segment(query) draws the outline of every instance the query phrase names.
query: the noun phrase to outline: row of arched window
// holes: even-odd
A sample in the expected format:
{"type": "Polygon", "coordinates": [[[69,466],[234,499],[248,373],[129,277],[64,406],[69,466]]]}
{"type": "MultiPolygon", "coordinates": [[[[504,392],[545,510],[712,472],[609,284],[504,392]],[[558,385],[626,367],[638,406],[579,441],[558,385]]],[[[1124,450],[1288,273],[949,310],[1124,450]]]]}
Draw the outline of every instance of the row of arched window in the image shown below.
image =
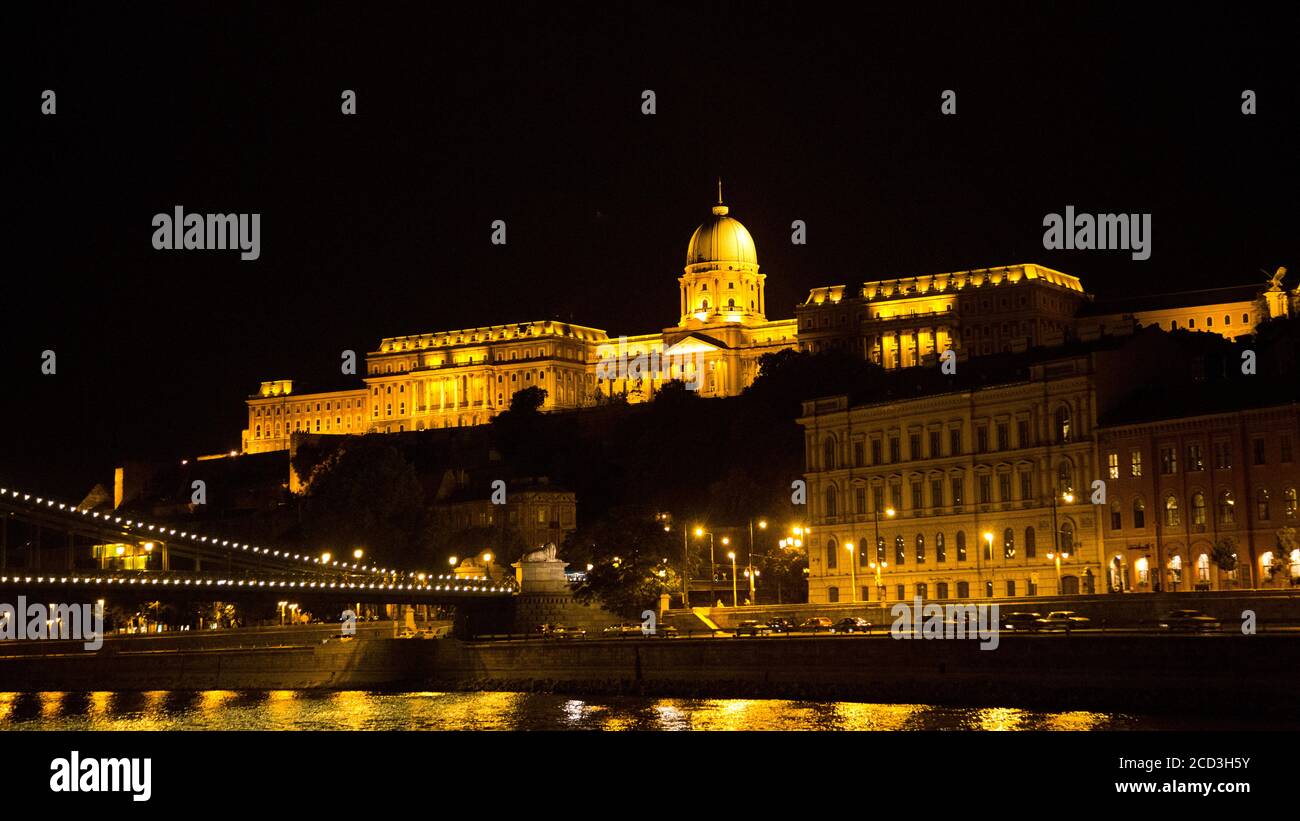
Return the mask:
{"type": "MultiPolygon", "coordinates": [[[[1236,524],[1238,514],[1235,495],[1231,490],[1221,490],[1214,501],[1214,515],[1216,524],[1220,526],[1231,526],[1236,524]]],[[[1209,499],[1202,491],[1194,491],[1190,498],[1186,513],[1189,525],[1196,526],[1207,526],[1209,514],[1209,499]]],[[[1164,527],[1179,527],[1183,525],[1184,510],[1179,495],[1170,491],[1163,498],[1161,509],[1164,527]]],[[[1255,494],[1255,520],[1260,521],[1270,521],[1274,515],[1272,493],[1266,488],[1258,488],[1255,494]]],[[[1282,517],[1293,521],[1298,515],[1296,487],[1287,487],[1282,492],[1282,517]]],[[[1110,502],[1110,530],[1115,531],[1123,530],[1126,526],[1124,514],[1125,506],[1117,499],[1110,502]]],[[[1127,526],[1140,530],[1146,526],[1144,501],[1140,497],[1134,499],[1131,506],[1131,518],[1127,526]]]]}
{"type": "MultiPolygon", "coordinates": [[[[908,565],[908,540],[901,534],[893,538],[892,551],[887,551],[886,539],[878,536],[874,551],[869,549],[870,539],[864,537],[857,542],[841,542],[833,537],[828,539],[825,549],[826,570],[837,569],[843,552],[847,562],[856,554],[859,567],[870,568],[874,562],[896,567],[908,565]]],[[[930,547],[932,543],[934,561],[941,564],[949,560],[948,543],[943,532],[936,533],[931,544],[924,533],[917,533],[911,543],[913,548],[911,561],[924,565],[931,558],[930,547]]],[[[1009,527],[1002,532],[1001,552],[1003,560],[1017,559],[1017,531],[1009,527]]],[[[1037,558],[1037,535],[1034,526],[1027,526],[1023,532],[1024,559],[1037,558]]],[[[1074,525],[1067,519],[1061,525],[1059,546],[1063,552],[1072,552],[1074,548],[1074,525]]],[[[962,563],[968,560],[967,539],[965,531],[960,530],[955,533],[954,544],[955,560],[962,563]]],[[[995,545],[986,538],[982,547],[984,561],[992,561],[995,545]]]]}

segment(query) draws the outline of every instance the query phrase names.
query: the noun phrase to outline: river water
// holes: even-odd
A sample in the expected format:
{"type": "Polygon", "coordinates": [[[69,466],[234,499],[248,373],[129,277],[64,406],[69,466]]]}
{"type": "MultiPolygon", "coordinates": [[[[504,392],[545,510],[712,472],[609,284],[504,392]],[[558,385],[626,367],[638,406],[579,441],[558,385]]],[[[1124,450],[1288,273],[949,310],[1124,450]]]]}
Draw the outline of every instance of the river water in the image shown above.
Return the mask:
{"type": "Polygon", "coordinates": [[[1249,724],[1189,720],[1176,716],[1161,717],[1095,712],[1038,712],[1005,707],[981,708],[762,699],[683,699],[625,696],[575,698],[563,695],[504,692],[421,692],[399,693],[304,691],[154,691],[150,692],[0,693],[0,730],[688,730],[1064,730],[1249,729],[1249,724]]]}

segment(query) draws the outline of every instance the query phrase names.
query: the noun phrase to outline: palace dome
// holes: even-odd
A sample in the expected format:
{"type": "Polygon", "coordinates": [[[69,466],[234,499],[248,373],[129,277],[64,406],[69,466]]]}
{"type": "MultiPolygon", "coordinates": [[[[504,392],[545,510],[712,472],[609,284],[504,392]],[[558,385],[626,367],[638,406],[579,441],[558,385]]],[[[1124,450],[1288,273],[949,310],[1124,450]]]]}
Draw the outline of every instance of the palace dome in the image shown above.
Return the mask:
{"type": "Polygon", "coordinates": [[[748,230],[737,220],[728,216],[729,208],[720,202],[712,208],[712,217],[696,229],[689,242],[686,262],[688,266],[702,263],[727,262],[757,265],[757,256],[754,242],[748,230]]]}

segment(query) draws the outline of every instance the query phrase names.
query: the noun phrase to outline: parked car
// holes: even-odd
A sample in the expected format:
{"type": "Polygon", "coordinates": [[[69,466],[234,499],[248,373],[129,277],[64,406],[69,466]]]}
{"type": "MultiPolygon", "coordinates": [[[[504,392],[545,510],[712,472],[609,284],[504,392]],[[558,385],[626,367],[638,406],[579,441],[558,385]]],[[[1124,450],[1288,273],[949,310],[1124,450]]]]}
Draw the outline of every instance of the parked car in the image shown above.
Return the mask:
{"type": "Polygon", "coordinates": [[[1190,609],[1180,609],[1171,611],[1160,618],[1159,628],[1171,631],[1217,631],[1223,628],[1220,621],[1199,611],[1190,609]]]}
{"type": "Polygon", "coordinates": [[[770,626],[766,623],[751,619],[741,621],[734,630],[736,636],[748,635],[749,636],[756,636],[765,635],[770,632],[770,626]]]}
{"type": "Polygon", "coordinates": [[[586,631],[581,628],[556,624],[544,624],[539,629],[542,635],[549,638],[577,638],[585,636],[586,631]]]}
{"type": "Polygon", "coordinates": [[[1090,619],[1080,615],[1075,611],[1051,611],[1047,617],[1036,620],[1037,630],[1065,630],[1068,634],[1070,630],[1085,627],[1090,623],[1090,619]]]}
{"type": "Polygon", "coordinates": [[[768,624],[771,632],[776,633],[790,633],[798,630],[798,626],[794,620],[784,617],[775,617],[768,620],[768,624]]]}
{"type": "Polygon", "coordinates": [[[869,632],[871,627],[871,623],[865,619],[857,617],[845,617],[833,625],[832,632],[839,633],[862,633],[869,632]]]}
{"type": "Polygon", "coordinates": [[[815,632],[819,630],[830,630],[833,626],[832,621],[826,617],[810,617],[800,624],[799,629],[803,631],[815,632]]]}
{"type": "Polygon", "coordinates": [[[606,637],[617,637],[638,636],[642,635],[642,625],[639,623],[624,623],[605,627],[602,632],[606,637]]]}
{"type": "Polygon", "coordinates": [[[1014,631],[1028,631],[1032,632],[1038,630],[1038,621],[1043,618],[1039,612],[1013,612],[1002,615],[1000,619],[1000,629],[1014,631]]]}

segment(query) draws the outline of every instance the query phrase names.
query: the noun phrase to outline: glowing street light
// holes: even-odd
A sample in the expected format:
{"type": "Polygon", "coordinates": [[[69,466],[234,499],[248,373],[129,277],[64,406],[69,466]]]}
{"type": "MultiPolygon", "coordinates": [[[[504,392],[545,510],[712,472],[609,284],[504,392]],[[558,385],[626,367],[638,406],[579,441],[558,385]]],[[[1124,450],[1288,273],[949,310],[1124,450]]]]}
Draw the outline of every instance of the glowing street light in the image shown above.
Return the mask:
{"type": "Polygon", "coordinates": [[[363,549],[358,548],[353,551],[353,555],[354,559],[359,560],[363,557],[364,553],[363,549]]]}
{"type": "Polygon", "coordinates": [[[851,577],[851,603],[856,603],[856,569],[855,571],[856,559],[855,546],[853,542],[846,542],[845,547],[849,554],[849,562],[851,577]]]}
{"type": "MultiPolygon", "coordinates": [[[[738,603],[737,578],[736,573],[736,555],[733,551],[729,551],[728,556],[731,561],[732,567],[733,595],[733,607],[736,607],[738,603]]],[[[729,541],[724,537],[723,541],[725,545],[729,541]]]]}

